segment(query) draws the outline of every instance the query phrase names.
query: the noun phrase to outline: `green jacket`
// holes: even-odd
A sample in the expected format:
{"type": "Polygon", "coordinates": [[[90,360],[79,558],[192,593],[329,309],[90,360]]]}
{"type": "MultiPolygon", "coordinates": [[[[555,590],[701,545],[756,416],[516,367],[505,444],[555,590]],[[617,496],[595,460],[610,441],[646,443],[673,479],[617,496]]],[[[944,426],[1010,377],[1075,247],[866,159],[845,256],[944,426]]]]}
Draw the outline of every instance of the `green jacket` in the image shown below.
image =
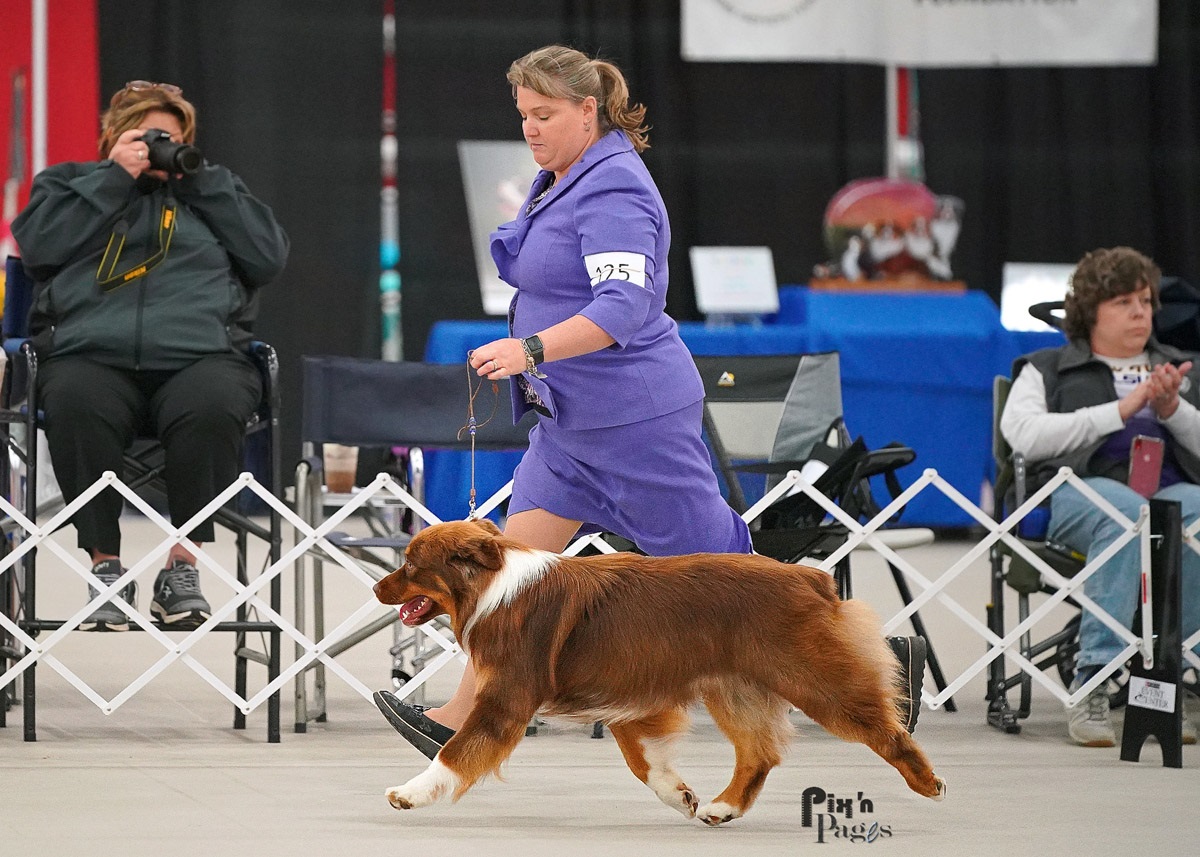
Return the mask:
{"type": "Polygon", "coordinates": [[[254,198],[241,181],[225,167],[208,163],[196,174],[164,183],[145,175],[136,180],[122,167],[108,160],[95,163],[63,163],[44,170],[34,180],[29,204],[12,224],[26,270],[36,283],[31,331],[42,358],[81,354],[109,365],[132,369],[175,370],[209,354],[246,349],[257,310],[257,290],[278,276],[286,261],[290,242],[269,207],[254,198]],[[160,244],[160,223],[166,203],[175,204],[175,228],[165,258],[145,274],[107,291],[100,284],[99,268],[107,248],[121,246],[114,270],[122,273],[153,257],[160,244]]]}

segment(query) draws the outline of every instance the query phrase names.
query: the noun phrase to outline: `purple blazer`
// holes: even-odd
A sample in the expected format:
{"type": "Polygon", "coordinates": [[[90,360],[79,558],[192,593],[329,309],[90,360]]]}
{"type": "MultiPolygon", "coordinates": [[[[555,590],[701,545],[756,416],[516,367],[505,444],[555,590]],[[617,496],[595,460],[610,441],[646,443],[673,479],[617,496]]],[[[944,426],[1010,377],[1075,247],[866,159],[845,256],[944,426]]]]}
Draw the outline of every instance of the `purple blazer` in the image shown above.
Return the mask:
{"type": "MultiPolygon", "coordinates": [[[[703,399],[703,386],[690,354],[680,338],[676,323],[665,313],[670,228],[662,197],[624,131],[614,129],[595,143],[535,208],[527,213],[528,206],[554,176],[546,170],[540,171],[516,220],[500,226],[491,236],[491,253],[502,279],[517,289],[509,313],[511,335],[523,339],[577,314],[588,318],[614,338],[614,344],[596,352],[542,365],[545,380],[524,375],[561,428],[584,429],[623,425],[671,413],[703,399]]],[[[512,385],[514,415],[518,420],[529,407],[516,381],[512,385]]]]}

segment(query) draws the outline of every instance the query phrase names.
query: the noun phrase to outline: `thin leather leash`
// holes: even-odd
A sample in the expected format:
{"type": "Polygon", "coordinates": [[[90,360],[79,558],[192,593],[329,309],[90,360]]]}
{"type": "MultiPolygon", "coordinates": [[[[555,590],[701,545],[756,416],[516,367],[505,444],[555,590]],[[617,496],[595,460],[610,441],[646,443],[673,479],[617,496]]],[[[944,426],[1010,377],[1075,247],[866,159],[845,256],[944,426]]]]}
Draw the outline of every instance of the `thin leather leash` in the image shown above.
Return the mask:
{"type": "MultiPolygon", "coordinates": [[[[457,437],[460,442],[465,432],[470,437],[470,471],[469,510],[468,520],[474,520],[476,516],[476,478],[475,459],[477,430],[490,423],[497,413],[499,398],[499,386],[497,381],[490,381],[493,394],[493,405],[491,414],[482,423],[478,422],[475,413],[475,402],[487,379],[480,377],[478,384],[473,383],[472,368],[468,359],[466,367],[468,386],[467,423],[458,430],[457,437]]],[[[469,351],[468,358],[472,355],[469,351]]]]}

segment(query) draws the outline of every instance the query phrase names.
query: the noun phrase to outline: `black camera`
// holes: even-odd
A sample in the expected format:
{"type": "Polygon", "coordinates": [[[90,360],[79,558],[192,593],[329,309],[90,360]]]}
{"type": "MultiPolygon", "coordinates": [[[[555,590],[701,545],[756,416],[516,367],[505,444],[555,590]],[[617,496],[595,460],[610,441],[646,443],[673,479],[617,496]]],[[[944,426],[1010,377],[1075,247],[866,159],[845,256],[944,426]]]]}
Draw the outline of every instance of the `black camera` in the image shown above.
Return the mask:
{"type": "Polygon", "coordinates": [[[193,174],[199,171],[203,162],[203,155],[197,147],[182,143],[177,143],[171,140],[169,133],[160,129],[150,129],[140,139],[148,145],[148,161],[151,168],[165,171],[170,174],[193,174]]]}

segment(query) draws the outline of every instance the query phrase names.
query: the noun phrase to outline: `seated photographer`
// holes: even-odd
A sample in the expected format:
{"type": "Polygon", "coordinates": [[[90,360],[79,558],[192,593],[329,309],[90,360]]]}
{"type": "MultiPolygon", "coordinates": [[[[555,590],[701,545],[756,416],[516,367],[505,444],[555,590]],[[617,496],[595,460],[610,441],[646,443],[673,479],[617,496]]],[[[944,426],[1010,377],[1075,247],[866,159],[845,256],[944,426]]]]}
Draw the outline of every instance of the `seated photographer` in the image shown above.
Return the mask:
{"type": "MultiPolygon", "coordinates": [[[[1152,496],[1181,503],[1185,525],[1200,517],[1200,375],[1190,356],[1153,339],[1153,314],[1159,305],[1160,270],[1150,259],[1130,248],[1120,247],[1087,253],[1075,269],[1065,301],[1064,329],[1070,342],[1063,347],[1036,352],[1016,360],[1013,385],[1001,421],[1001,431],[1013,449],[1025,455],[1035,487],[1048,481],[1062,465],[1071,467],[1088,485],[1133,521],[1145,499],[1131,484],[1152,496]],[[1140,436],[1139,445],[1162,443],[1162,474],[1150,473],[1148,486],[1140,467],[1130,470],[1131,444],[1140,436]]],[[[1053,493],[1048,537],[1094,559],[1125,530],[1071,485],[1062,485],[1053,493]]],[[[1084,583],[1085,594],[1126,627],[1132,627],[1138,601],[1141,565],[1137,540],[1125,545],[1084,583]]],[[[1072,693],[1124,650],[1126,644],[1086,608],[1081,615],[1079,652],[1072,693]]],[[[1069,737],[1082,746],[1114,747],[1115,731],[1110,720],[1108,693],[1103,683],[1069,714],[1069,737]]],[[[1200,555],[1183,547],[1182,632],[1185,639],[1200,627],[1200,555]]],[[[1196,743],[1196,726],[1184,719],[1184,743],[1196,743]]]]}
{"type": "MultiPolygon", "coordinates": [[[[245,352],[257,306],[256,291],[281,274],[290,244],[269,207],[253,197],[239,178],[224,167],[204,160],[194,144],[197,114],[177,86],[134,80],[115,94],[101,118],[100,161],[56,164],[35,176],[29,203],[12,225],[25,267],[36,286],[30,330],[39,356],[38,390],[51,459],[67,502],[76,498],[108,470],[122,475],[122,453],[137,437],[156,436],[164,445],[168,504],[173,524],[184,524],[236,479],[240,467],[245,425],[262,397],[260,373],[245,352]]],[[[213,523],[207,520],[188,533],[191,542],[173,546],[155,582],[150,611],[167,628],[195,628],[212,614],[200,588],[192,545],[213,540],[213,523]]],[[[73,516],[80,547],[89,554],[97,578],[109,585],[123,573],[119,522],[124,500],[114,489],[105,489],[73,516]]],[[[85,630],[126,631],[129,619],[117,605],[106,602],[80,625],[85,630]]],[[[136,607],[136,585],[129,584],[120,595],[136,607]]]]}

